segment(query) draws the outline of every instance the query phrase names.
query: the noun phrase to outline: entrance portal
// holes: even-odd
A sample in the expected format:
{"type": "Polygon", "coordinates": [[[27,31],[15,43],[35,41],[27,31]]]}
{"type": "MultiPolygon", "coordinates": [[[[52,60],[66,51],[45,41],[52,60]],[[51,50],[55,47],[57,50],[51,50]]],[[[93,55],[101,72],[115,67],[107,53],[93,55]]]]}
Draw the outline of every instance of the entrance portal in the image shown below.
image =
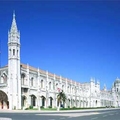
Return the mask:
{"type": "Polygon", "coordinates": [[[9,104],[8,97],[6,93],[0,90],[0,109],[8,109],[9,108],[9,104]]]}

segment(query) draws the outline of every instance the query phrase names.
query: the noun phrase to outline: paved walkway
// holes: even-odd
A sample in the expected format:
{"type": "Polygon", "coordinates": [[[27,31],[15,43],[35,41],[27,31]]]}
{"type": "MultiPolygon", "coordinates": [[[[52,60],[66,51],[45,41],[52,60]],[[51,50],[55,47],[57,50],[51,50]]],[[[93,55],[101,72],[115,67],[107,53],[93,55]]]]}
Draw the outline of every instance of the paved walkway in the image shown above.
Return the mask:
{"type": "Polygon", "coordinates": [[[0,117],[0,120],[13,120],[10,118],[4,118],[0,117]]]}
{"type": "Polygon", "coordinates": [[[48,112],[46,113],[50,112],[48,113],[59,112],[57,113],[62,112],[83,112],[87,111],[85,112],[90,111],[101,111],[106,110],[104,111],[109,110],[111,110],[120,109],[120,108],[106,108],[102,109],[91,109],[77,110],[62,110],[58,111],[50,110],[52,111],[48,110],[11,110],[5,109],[7,110],[2,109],[1,108],[0,113],[6,113],[4,112],[13,113],[45,113],[48,112]]]}

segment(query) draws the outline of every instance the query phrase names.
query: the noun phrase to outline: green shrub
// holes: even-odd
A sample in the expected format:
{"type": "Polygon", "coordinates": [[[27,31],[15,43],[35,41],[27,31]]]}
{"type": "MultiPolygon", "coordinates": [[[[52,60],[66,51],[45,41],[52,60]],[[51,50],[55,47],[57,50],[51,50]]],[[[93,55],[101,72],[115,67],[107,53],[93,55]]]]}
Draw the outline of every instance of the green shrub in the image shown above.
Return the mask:
{"type": "Polygon", "coordinates": [[[29,110],[29,108],[25,108],[25,110],[29,110]]]}
{"type": "Polygon", "coordinates": [[[75,105],[73,108],[74,109],[76,109],[75,105]]]}
{"type": "Polygon", "coordinates": [[[50,108],[52,108],[52,106],[47,107],[50,108]]]}
{"type": "Polygon", "coordinates": [[[70,106],[67,107],[70,108],[70,106]]]}
{"type": "Polygon", "coordinates": [[[29,106],[29,109],[33,109],[33,106],[29,106]]]}
{"type": "Polygon", "coordinates": [[[42,108],[44,108],[44,106],[39,107],[42,108]]]}

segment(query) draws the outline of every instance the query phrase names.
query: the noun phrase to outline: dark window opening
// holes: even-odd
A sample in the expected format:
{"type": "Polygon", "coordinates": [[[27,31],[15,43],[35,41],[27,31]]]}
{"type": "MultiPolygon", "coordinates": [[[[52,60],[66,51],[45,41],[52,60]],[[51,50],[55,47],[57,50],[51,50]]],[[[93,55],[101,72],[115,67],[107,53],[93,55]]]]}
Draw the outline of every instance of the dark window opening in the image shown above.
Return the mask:
{"type": "Polygon", "coordinates": [[[13,55],[15,55],[15,49],[13,49],[13,55]]]}

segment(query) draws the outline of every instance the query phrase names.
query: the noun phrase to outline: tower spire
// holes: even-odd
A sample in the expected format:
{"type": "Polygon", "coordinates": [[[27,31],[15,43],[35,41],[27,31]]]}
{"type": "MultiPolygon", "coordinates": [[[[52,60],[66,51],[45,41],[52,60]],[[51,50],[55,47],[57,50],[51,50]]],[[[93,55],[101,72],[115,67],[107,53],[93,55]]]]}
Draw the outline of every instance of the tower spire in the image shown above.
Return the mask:
{"type": "Polygon", "coordinates": [[[13,12],[13,16],[15,16],[15,9],[13,12]]]}
{"type": "Polygon", "coordinates": [[[10,89],[9,95],[12,94],[12,95],[9,100],[10,104],[9,108],[11,109],[15,108],[17,109],[21,109],[21,84],[20,75],[21,77],[20,70],[20,32],[18,31],[15,17],[15,12],[13,12],[13,17],[11,27],[9,32],[8,33],[8,76],[11,76],[12,74],[12,78],[10,77],[8,77],[9,80],[8,81],[9,91],[10,89]]]}
{"type": "Polygon", "coordinates": [[[16,21],[15,16],[15,11],[13,11],[13,18],[11,28],[11,30],[9,31],[14,32],[18,32],[16,21]]]}

